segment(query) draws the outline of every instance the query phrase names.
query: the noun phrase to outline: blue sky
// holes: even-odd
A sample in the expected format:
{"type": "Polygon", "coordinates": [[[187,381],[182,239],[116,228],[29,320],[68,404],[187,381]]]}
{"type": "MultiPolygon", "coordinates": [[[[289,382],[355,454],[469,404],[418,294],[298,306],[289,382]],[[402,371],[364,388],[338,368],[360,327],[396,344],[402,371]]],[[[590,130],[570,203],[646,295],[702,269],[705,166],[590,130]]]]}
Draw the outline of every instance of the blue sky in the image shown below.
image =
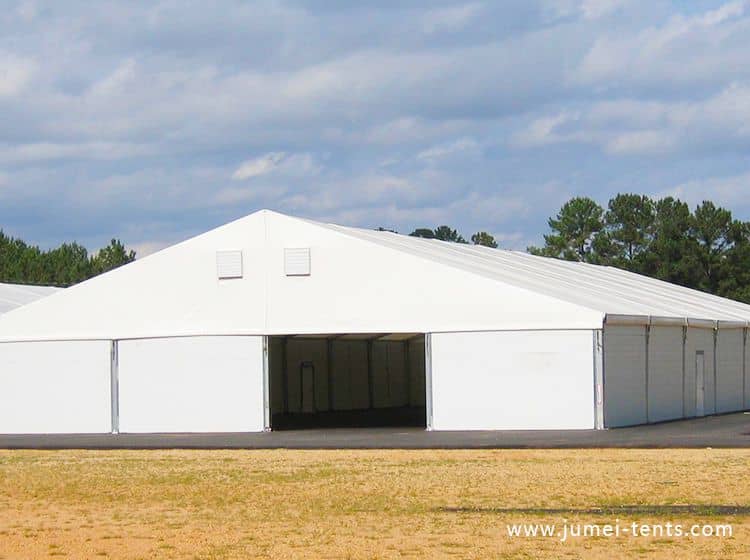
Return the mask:
{"type": "Polygon", "coordinates": [[[350,225],[393,228],[406,233],[415,227],[451,224],[468,236],[479,229],[492,232],[506,249],[540,242],[548,218],[572,195],[588,195],[604,203],[617,191],[676,195],[693,204],[707,197],[732,209],[737,217],[750,220],[750,4],[744,1],[686,2],[607,0],[440,1],[422,2],[389,1],[147,2],[17,2],[0,13],[0,226],[8,233],[47,247],[72,239],[95,249],[117,236],[144,254],[262,208],[350,225]]]}

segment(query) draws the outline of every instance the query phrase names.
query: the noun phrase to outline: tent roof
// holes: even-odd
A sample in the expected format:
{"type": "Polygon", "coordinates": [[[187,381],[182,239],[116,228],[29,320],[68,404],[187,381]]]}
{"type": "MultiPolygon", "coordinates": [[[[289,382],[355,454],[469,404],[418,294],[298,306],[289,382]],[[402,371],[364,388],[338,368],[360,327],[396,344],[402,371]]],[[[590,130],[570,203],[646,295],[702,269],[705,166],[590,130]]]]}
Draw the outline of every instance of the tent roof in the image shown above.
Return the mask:
{"type": "MultiPolygon", "coordinates": [[[[391,233],[321,223],[262,210],[8,313],[0,317],[0,341],[112,339],[207,335],[378,333],[404,333],[536,329],[596,329],[607,323],[695,324],[699,326],[746,326],[750,320],[750,306],[618,269],[533,256],[525,253],[418,238],[391,233]],[[287,248],[310,248],[312,274],[302,279],[285,273],[284,255],[287,248]],[[217,277],[217,255],[226,250],[242,251],[243,277],[224,281],[217,277]]],[[[47,293],[55,289],[22,287],[47,293]]]]}
{"type": "Polygon", "coordinates": [[[650,317],[654,319],[685,319],[736,322],[750,322],[750,305],[613,267],[596,265],[537,256],[526,253],[408,236],[391,232],[370,230],[327,224],[318,224],[344,234],[451,266],[507,284],[513,285],[584,307],[597,310],[616,320],[639,317],[650,317]]]}
{"type": "Polygon", "coordinates": [[[0,283],[0,315],[24,305],[30,303],[53,293],[59,290],[59,288],[44,286],[40,286],[16,284],[0,283]]]}

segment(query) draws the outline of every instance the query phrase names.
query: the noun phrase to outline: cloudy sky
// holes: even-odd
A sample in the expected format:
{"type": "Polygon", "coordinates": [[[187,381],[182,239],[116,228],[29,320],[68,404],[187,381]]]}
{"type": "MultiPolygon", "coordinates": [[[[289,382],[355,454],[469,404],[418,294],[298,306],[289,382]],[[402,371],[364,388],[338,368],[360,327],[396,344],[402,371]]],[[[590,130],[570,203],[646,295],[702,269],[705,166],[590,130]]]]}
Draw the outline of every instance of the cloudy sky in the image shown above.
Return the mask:
{"type": "Polygon", "coordinates": [[[46,248],[71,239],[96,249],[115,235],[144,254],[261,208],[350,225],[393,228],[406,233],[417,226],[454,225],[466,235],[481,229],[495,234],[504,248],[523,248],[540,240],[548,218],[572,195],[589,195],[604,203],[614,192],[676,194],[693,204],[707,197],[730,207],[738,217],[750,220],[750,2],[583,0],[428,1],[234,1],[66,2],[6,2],[0,17],[0,228],[46,248]]]}

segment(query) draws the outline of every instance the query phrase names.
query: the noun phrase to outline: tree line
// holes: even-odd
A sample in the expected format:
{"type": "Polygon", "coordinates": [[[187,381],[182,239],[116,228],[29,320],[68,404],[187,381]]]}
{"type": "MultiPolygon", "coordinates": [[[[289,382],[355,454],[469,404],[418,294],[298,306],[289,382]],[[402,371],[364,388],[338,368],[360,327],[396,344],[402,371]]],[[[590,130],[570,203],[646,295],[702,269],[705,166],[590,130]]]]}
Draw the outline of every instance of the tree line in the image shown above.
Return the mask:
{"type": "Polygon", "coordinates": [[[34,245],[30,245],[19,239],[7,235],[0,229],[0,282],[10,283],[44,285],[67,287],[133,261],[136,256],[135,252],[127,249],[121,241],[113,238],[109,245],[90,255],[85,247],[75,242],[62,244],[58,247],[48,250],[43,250],[34,245]]]}

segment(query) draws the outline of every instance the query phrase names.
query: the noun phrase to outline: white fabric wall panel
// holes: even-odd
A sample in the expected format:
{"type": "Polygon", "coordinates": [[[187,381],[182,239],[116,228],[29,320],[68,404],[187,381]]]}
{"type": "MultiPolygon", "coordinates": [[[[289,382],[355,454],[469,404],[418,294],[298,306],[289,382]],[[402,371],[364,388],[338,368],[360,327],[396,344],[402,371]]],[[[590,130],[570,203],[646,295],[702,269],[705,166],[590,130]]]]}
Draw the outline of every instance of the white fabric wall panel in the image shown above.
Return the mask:
{"type": "Polygon", "coordinates": [[[683,371],[683,340],[682,327],[674,326],[651,326],[649,338],[648,383],[648,422],[655,422],[681,418],[683,414],[683,390],[682,385],[683,371]]]}
{"type": "Polygon", "coordinates": [[[716,369],[716,413],[739,411],[743,409],[743,329],[721,329],[717,332],[716,369]]]}
{"type": "Polygon", "coordinates": [[[747,339],[748,335],[747,331],[745,332],[744,353],[744,359],[743,363],[744,375],[744,400],[743,409],[750,410],[750,362],[747,360],[750,358],[747,339]]]}
{"type": "Polygon", "coordinates": [[[713,330],[693,327],[688,327],[685,348],[686,363],[685,370],[685,393],[686,417],[696,416],[696,355],[699,351],[703,353],[705,391],[704,396],[704,414],[714,414],[714,349],[713,330]]]}
{"type": "Polygon", "coordinates": [[[438,430],[511,429],[581,429],[594,427],[593,352],[591,331],[504,331],[504,332],[436,333],[431,335],[433,427],[438,430]]]}
{"type": "Polygon", "coordinates": [[[263,359],[262,336],[213,336],[119,341],[119,390],[120,432],[227,432],[260,431],[264,428],[263,402],[263,359]]]}
{"type": "Polygon", "coordinates": [[[104,433],[111,431],[110,392],[110,343],[106,341],[79,341],[75,342],[24,342],[0,344],[0,433],[104,433]]]}
{"type": "Polygon", "coordinates": [[[647,423],[646,396],[646,329],[641,326],[615,326],[607,325],[604,330],[604,418],[606,427],[615,427],[647,423]]]}

